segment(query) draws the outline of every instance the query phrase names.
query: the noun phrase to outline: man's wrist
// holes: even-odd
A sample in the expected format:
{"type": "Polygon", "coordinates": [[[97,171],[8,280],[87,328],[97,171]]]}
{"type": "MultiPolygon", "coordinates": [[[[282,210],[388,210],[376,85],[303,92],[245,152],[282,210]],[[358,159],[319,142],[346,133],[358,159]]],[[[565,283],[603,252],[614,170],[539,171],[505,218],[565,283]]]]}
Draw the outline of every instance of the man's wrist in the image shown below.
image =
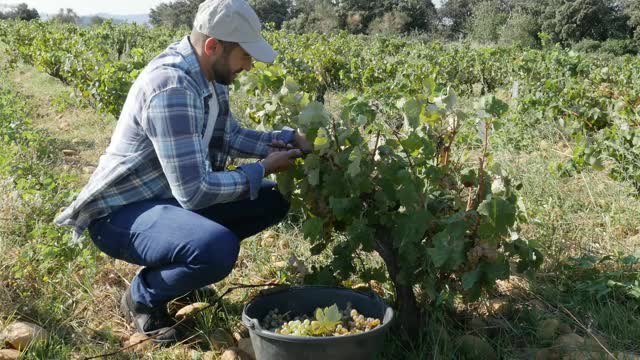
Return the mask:
{"type": "Polygon", "coordinates": [[[264,159],[258,161],[258,164],[260,164],[263,170],[263,178],[269,175],[271,175],[270,174],[267,169],[267,167],[264,162],[266,160],[264,159]]]}

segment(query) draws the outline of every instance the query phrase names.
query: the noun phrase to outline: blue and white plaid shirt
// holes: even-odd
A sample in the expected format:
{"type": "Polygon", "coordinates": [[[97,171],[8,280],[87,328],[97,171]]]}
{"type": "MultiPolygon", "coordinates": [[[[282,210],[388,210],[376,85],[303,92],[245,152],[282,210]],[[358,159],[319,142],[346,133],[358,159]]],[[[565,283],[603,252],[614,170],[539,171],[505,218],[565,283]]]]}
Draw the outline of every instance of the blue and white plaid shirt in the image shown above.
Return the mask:
{"type": "Polygon", "coordinates": [[[218,84],[211,84],[205,79],[188,36],[179,42],[172,45],[150,62],[131,87],[110,143],[97,168],[74,202],[55,219],[55,224],[75,226],[74,241],[78,241],[92,220],[105,216],[124,205],[144,200],[175,198],[183,208],[195,210],[219,203],[231,202],[245,198],[256,199],[265,170],[259,162],[243,165],[232,171],[224,171],[228,157],[266,158],[269,143],[275,139],[289,143],[293,141],[294,130],[286,128],[281,131],[264,132],[242,128],[229,110],[228,87],[218,84]],[[218,114],[210,143],[203,147],[203,139],[208,120],[209,102],[215,94],[218,101],[218,114]]]}

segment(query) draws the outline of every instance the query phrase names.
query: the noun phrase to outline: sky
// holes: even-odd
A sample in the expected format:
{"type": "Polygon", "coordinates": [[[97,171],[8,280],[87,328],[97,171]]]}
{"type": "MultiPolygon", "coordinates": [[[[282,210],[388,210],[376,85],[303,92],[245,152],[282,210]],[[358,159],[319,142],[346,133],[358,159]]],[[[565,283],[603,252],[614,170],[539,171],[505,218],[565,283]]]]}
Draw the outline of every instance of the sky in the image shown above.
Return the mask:
{"type": "MultiPolygon", "coordinates": [[[[71,8],[79,15],[93,15],[99,13],[106,13],[114,15],[119,15],[148,14],[150,9],[163,2],[169,2],[169,0],[0,0],[0,4],[6,4],[8,5],[22,3],[26,3],[31,7],[36,9],[39,13],[50,14],[57,13],[60,8],[71,8]]],[[[437,7],[442,0],[433,0],[434,3],[437,7]]]]}
{"type": "Polygon", "coordinates": [[[0,0],[0,4],[5,4],[10,5],[22,3],[27,3],[29,7],[34,8],[40,13],[50,14],[57,13],[60,8],[71,8],[79,15],[91,15],[99,13],[106,13],[116,15],[148,14],[150,9],[163,2],[169,2],[166,0],[74,0],[0,0]]]}

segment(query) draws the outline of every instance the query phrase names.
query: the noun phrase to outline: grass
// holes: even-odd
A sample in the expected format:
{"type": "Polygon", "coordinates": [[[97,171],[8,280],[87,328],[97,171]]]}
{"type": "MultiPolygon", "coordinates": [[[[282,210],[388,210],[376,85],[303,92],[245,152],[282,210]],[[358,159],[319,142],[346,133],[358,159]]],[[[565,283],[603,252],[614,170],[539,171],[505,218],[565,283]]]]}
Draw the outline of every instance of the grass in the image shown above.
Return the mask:
{"type": "MultiPolygon", "coordinates": [[[[520,230],[523,237],[539,244],[546,257],[544,268],[537,275],[516,277],[499,285],[496,291],[481,301],[466,305],[458,304],[454,309],[442,307],[430,309],[430,316],[416,342],[407,343],[397,334],[386,341],[382,359],[456,359],[456,339],[462,334],[474,334],[486,338],[501,358],[516,359],[535,358],[536,350],[550,345],[536,335],[542,319],[557,318],[581,335],[595,334],[602,337],[611,351],[640,352],[640,302],[618,287],[599,297],[596,293],[606,288],[608,281],[626,282],[638,277],[638,267],[624,265],[619,259],[594,264],[574,261],[576,257],[593,256],[597,259],[614,253],[631,254],[639,247],[640,201],[631,185],[610,180],[604,173],[588,172],[572,178],[563,178],[548,171],[549,163],[561,161],[569,151],[570,144],[558,144],[550,136],[531,143],[529,151],[515,152],[506,147],[496,148],[496,159],[523,184],[521,194],[531,222],[520,230]]],[[[67,244],[69,234],[49,224],[58,207],[67,205],[69,198],[83,185],[108,142],[116,119],[101,115],[73,100],[69,88],[28,65],[6,71],[0,88],[17,93],[44,142],[52,150],[50,156],[36,158],[40,171],[49,171],[59,184],[54,194],[38,191],[34,195],[45,196],[41,203],[19,196],[24,190],[17,187],[10,174],[0,172],[0,183],[4,193],[0,200],[0,217],[11,220],[0,223],[0,327],[18,318],[40,324],[50,332],[50,339],[27,350],[24,359],[76,358],[118,350],[134,331],[117,312],[121,293],[137,270],[135,266],[110,259],[89,243],[73,248],[67,244]],[[78,150],[77,156],[65,157],[61,153],[63,149],[78,150]]],[[[214,286],[219,294],[234,283],[301,282],[301,277],[287,263],[293,255],[308,266],[325,263],[327,256],[312,257],[295,221],[290,221],[244,241],[236,267],[230,277],[214,286]]],[[[117,354],[117,359],[199,359],[218,346],[210,336],[218,329],[247,336],[239,322],[242,306],[258,290],[241,290],[227,297],[220,308],[203,312],[192,323],[194,337],[177,346],[117,354]]],[[[27,148],[16,153],[25,159],[36,156],[27,148]]],[[[389,284],[382,284],[381,293],[390,300],[389,284]]],[[[377,257],[367,256],[366,262],[378,262],[377,257]]],[[[175,311],[180,304],[171,304],[175,311]]]]}

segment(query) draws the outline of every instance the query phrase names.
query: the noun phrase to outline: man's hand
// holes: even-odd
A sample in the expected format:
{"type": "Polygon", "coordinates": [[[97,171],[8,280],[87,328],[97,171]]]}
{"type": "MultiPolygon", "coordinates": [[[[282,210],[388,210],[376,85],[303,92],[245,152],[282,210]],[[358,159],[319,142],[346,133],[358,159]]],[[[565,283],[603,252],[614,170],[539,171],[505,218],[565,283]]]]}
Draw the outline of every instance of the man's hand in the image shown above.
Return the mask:
{"type": "Polygon", "coordinates": [[[265,176],[268,175],[288,170],[288,169],[294,165],[295,159],[303,156],[303,152],[299,149],[290,149],[292,150],[281,151],[277,151],[269,153],[266,158],[261,161],[262,164],[265,170],[265,176]]]}
{"type": "Polygon", "coordinates": [[[276,152],[287,151],[295,148],[291,145],[288,145],[284,142],[280,140],[276,140],[274,139],[271,144],[268,145],[268,154],[270,154],[276,152]]]}
{"type": "Polygon", "coordinates": [[[293,144],[296,148],[301,149],[303,153],[307,154],[312,152],[313,150],[313,145],[310,141],[306,139],[305,135],[298,130],[295,134],[293,142],[293,144]]]}

